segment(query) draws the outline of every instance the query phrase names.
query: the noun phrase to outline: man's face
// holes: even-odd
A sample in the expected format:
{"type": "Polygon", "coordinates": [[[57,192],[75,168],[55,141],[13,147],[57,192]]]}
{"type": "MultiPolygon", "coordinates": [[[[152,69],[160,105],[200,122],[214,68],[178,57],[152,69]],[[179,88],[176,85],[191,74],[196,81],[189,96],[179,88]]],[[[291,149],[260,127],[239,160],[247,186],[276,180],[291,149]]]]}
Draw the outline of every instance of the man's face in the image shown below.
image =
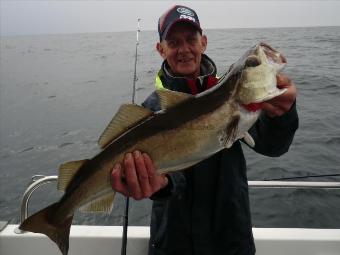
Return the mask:
{"type": "Polygon", "coordinates": [[[207,43],[207,39],[205,35],[202,36],[191,24],[181,22],[176,24],[175,24],[165,39],[161,43],[157,43],[157,49],[163,59],[167,61],[174,75],[178,76],[182,76],[190,78],[195,78],[199,76],[200,72],[201,54],[205,51],[207,43]]]}

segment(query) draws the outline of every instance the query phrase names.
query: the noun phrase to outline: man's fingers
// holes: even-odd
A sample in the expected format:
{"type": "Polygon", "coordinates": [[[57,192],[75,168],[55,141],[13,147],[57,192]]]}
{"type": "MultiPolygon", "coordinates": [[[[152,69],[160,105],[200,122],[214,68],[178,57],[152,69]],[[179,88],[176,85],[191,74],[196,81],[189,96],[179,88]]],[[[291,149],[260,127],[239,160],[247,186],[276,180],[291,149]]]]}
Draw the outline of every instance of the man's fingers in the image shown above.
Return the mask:
{"type": "Polygon", "coordinates": [[[294,102],[295,102],[297,91],[295,86],[291,80],[288,76],[281,73],[276,75],[277,83],[277,87],[280,88],[286,88],[287,90],[286,92],[281,95],[274,98],[268,101],[263,103],[262,108],[266,113],[269,117],[279,116],[283,115],[286,112],[290,110],[294,102]]]}
{"type": "Polygon", "coordinates": [[[145,153],[143,153],[143,157],[146,165],[146,168],[148,171],[149,178],[151,187],[154,191],[158,191],[159,189],[164,187],[168,184],[168,180],[166,176],[165,178],[165,175],[158,175],[156,171],[156,169],[150,157],[145,153]]]}
{"type": "Polygon", "coordinates": [[[136,169],[134,161],[134,159],[131,153],[127,153],[124,159],[125,175],[130,194],[134,199],[141,199],[142,197],[142,193],[138,179],[137,172],[136,174],[136,169]]]}
{"type": "Polygon", "coordinates": [[[142,155],[139,151],[135,151],[133,154],[135,162],[136,170],[138,178],[139,183],[141,188],[141,192],[142,192],[144,197],[148,197],[151,196],[152,192],[150,185],[148,172],[146,168],[146,165],[144,161],[144,157],[142,155]]]}
{"type": "Polygon", "coordinates": [[[148,170],[148,174],[150,182],[151,187],[154,189],[160,188],[157,186],[159,186],[157,181],[156,170],[152,161],[149,156],[145,153],[143,153],[143,157],[146,165],[146,169],[148,170]]]}
{"type": "Polygon", "coordinates": [[[280,116],[283,114],[284,114],[284,112],[281,108],[270,103],[265,102],[262,104],[262,108],[266,113],[269,117],[280,116]]]}
{"type": "Polygon", "coordinates": [[[130,195],[129,194],[128,189],[126,184],[123,180],[122,175],[122,171],[121,166],[120,164],[116,164],[111,173],[111,183],[112,189],[121,193],[126,196],[130,195]]]}
{"type": "Polygon", "coordinates": [[[287,75],[280,73],[276,75],[277,83],[277,87],[280,88],[284,88],[288,87],[292,85],[292,81],[291,80],[287,75]]]}
{"type": "Polygon", "coordinates": [[[141,151],[135,151],[132,153],[127,153],[124,158],[123,164],[124,168],[119,164],[116,164],[111,173],[111,185],[113,189],[125,195],[126,196],[130,196],[137,200],[144,198],[149,197],[160,189],[168,185],[168,180],[166,176],[157,174],[157,172],[152,160],[146,153],[141,154],[141,151]]]}

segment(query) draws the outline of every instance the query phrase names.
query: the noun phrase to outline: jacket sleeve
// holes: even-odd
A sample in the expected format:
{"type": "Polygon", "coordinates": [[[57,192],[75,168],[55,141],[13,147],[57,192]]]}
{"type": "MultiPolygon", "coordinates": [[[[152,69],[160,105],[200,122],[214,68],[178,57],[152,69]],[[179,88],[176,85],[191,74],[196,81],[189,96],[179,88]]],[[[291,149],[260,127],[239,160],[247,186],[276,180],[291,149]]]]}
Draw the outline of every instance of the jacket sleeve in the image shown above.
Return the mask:
{"type": "MultiPolygon", "coordinates": [[[[186,184],[186,178],[184,173],[182,172],[173,172],[175,173],[171,173],[167,174],[168,180],[169,182],[167,186],[154,194],[150,197],[153,200],[159,200],[168,198],[178,193],[185,188],[186,184]]],[[[152,92],[142,104],[142,106],[147,108],[153,111],[158,111],[161,109],[160,105],[159,98],[156,92],[152,92]]]]}
{"type": "Polygon", "coordinates": [[[288,151],[289,148],[299,124],[298,116],[296,108],[296,103],[294,103],[289,111],[281,116],[273,117],[269,117],[264,113],[261,114],[259,119],[249,131],[255,142],[255,146],[254,150],[259,153],[267,156],[276,157],[280,156],[288,151]]]}

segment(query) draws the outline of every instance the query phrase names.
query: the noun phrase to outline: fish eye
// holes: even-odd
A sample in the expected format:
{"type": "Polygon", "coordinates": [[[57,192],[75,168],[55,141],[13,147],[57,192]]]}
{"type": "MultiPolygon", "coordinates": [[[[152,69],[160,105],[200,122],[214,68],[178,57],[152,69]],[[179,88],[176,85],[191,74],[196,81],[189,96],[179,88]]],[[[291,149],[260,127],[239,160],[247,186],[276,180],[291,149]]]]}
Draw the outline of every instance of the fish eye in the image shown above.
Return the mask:
{"type": "Polygon", "coordinates": [[[255,55],[251,55],[253,56],[249,56],[246,60],[245,65],[247,67],[255,67],[259,65],[260,65],[261,62],[260,61],[255,55]]]}

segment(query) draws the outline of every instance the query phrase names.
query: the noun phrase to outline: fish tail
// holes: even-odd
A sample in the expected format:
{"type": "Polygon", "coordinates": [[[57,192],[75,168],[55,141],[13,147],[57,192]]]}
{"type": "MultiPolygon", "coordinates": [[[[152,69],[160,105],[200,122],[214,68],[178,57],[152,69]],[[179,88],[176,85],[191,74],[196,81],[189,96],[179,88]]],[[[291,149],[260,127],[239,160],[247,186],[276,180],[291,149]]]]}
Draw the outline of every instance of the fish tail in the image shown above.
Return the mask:
{"type": "Polygon", "coordinates": [[[59,248],[63,255],[67,255],[69,247],[69,238],[70,228],[72,223],[73,215],[68,218],[64,221],[60,223],[56,223],[50,220],[54,213],[59,206],[59,203],[55,203],[36,213],[27,218],[19,227],[21,230],[26,231],[45,234],[53,241],[57,244],[59,248]]]}

